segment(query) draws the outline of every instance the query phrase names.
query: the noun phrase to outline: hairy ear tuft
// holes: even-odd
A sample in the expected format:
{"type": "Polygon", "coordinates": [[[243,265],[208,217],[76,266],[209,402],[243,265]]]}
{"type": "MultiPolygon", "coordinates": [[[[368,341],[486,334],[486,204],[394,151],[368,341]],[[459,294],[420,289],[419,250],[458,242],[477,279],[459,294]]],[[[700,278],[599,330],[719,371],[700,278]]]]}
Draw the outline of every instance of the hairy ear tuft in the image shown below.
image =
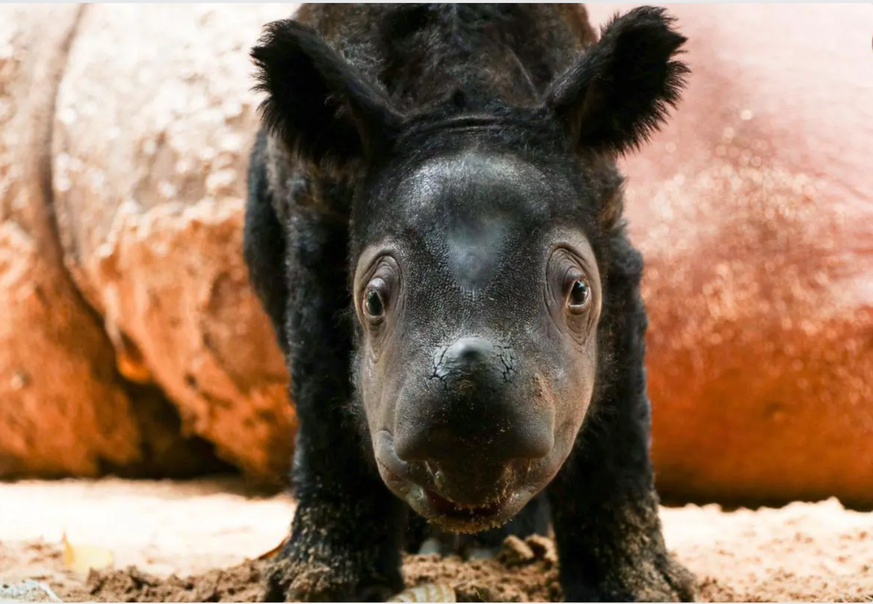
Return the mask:
{"type": "Polygon", "coordinates": [[[292,20],[280,20],[266,25],[263,37],[250,54],[257,68],[258,91],[268,94],[260,109],[264,125],[274,134],[283,140],[291,151],[316,163],[349,161],[366,156],[388,137],[401,119],[384,94],[323,40],[312,28],[292,20]]]}
{"type": "Polygon", "coordinates": [[[676,58],[687,39],[674,29],[675,19],[667,15],[663,8],[639,7],[620,17],[614,17],[603,30],[600,40],[588,48],[576,63],[553,82],[546,94],[546,104],[567,127],[578,149],[586,148],[620,154],[639,148],[666,120],[670,107],[676,106],[690,70],[676,58]]]}

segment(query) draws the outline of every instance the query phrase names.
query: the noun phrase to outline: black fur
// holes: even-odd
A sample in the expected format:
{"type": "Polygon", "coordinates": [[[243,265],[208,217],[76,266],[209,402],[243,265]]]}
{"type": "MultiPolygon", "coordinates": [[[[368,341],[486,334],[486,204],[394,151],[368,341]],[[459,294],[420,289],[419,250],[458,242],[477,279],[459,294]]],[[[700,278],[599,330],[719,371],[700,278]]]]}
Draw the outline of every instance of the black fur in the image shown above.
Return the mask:
{"type": "MultiPolygon", "coordinates": [[[[374,459],[375,441],[367,422],[375,411],[362,393],[373,379],[364,368],[375,337],[363,325],[355,301],[356,267],[367,246],[399,231],[416,247],[455,215],[477,215],[477,208],[504,202],[503,197],[468,199],[469,207],[448,205],[429,222],[394,195],[423,164],[478,149],[518,159],[545,176],[542,184],[518,187],[519,208],[547,225],[566,225],[588,241],[599,272],[602,309],[596,323],[577,326],[597,336],[591,404],[569,457],[546,489],[509,524],[476,537],[482,545],[493,546],[508,533],[543,532],[541,517],[549,507],[559,553],[562,589],[569,600],[687,600],[693,597],[691,576],[668,556],[662,538],[649,453],[650,420],[644,369],[645,310],[639,292],[643,261],[627,239],[621,217],[621,182],[613,156],[642,145],[677,101],[687,68],[674,58],[684,41],[662,9],[640,8],[612,21],[596,44],[583,10],[571,5],[303,5],[297,20],[272,23],[253,54],[266,100],[263,105],[264,126],[251,157],[244,251],[255,289],[274,324],[292,375],[291,392],[300,421],[293,475],[298,503],[290,540],[269,576],[268,599],[385,599],[402,587],[399,553],[404,540],[415,547],[426,534],[419,522],[408,523],[409,509],[385,487],[374,459]]],[[[515,304],[488,306],[487,298],[456,298],[455,284],[443,285],[445,266],[433,265],[430,292],[407,294],[414,327],[426,326],[452,303],[472,321],[488,308],[512,323],[515,304]]],[[[509,236],[524,243],[528,225],[517,216],[509,216],[509,236]]],[[[517,272],[524,273],[523,247],[508,247],[517,272]]],[[[396,373],[415,371],[415,357],[402,357],[396,373]]],[[[574,400],[566,400],[561,412],[572,413],[574,400]]],[[[425,378],[421,396],[432,393],[425,378]]]]}
{"type": "Polygon", "coordinates": [[[663,123],[670,107],[675,106],[689,70],[683,63],[672,59],[686,39],[672,28],[674,19],[666,16],[665,8],[639,7],[623,16],[614,18],[606,25],[599,44],[579,59],[576,64],[557,80],[547,93],[548,103],[566,121],[582,149],[599,149],[621,153],[639,148],[663,123]]]}
{"type": "Polygon", "coordinates": [[[280,347],[285,355],[289,353],[287,339],[284,335],[286,302],[288,298],[288,287],[284,269],[286,252],[285,235],[269,200],[270,196],[265,154],[268,140],[267,130],[261,130],[258,135],[251,157],[248,172],[248,199],[259,201],[248,205],[244,231],[244,257],[249,270],[250,280],[271,319],[280,347]]]}
{"type": "Polygon", "coordinates": [[[260,74],[259,90],[270,93],[260,108],[266,128],[285,142],[289,149],[299,155],[322,161],[329,159],[345,160],[364,154],[366,142],[379,135],[362,129],[366,126],[389,129],[400,120],[400,116],[391,110],[383,95],[366,81],[354,66],[342,60],[312,29],[291,20],[285,20],[270,24],[258,47],[251,53],[260,74]]]}

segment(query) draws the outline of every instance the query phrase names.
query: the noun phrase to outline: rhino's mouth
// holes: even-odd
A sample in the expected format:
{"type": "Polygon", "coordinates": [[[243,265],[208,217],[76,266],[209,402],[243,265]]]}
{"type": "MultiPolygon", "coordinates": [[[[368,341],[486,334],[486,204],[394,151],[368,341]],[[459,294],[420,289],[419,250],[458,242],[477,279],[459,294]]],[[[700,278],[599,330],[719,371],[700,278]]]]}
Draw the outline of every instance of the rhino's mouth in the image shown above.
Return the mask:
{"type": "Polygon", "coordinates": [[[497,500],[484,505],[469,505],[456,503],[435,492],[415,483],[407,482],[403,489],[405,493],[404,500],[419,514],[432,523],[447,531],[459,533],[475,533],[503,525],[519,512],[524,505],[536,494],[537,490],[520,489],[512,492],[497,500]]]}
{"type": "Polygon", "coordinates": [[[499,526],[509,521],[547,484],[558,470],[563,460],[562,456],[538,467],[514,476],[513,480],[503,485],[492,496],[474,501],[457,502],[447,497],[445,492],[434,484],[433,476],[424,468],[417,464],[407,463],[399,459],[393,451],[393,437],[386,431],[381,431],[374,440],[376,459],[382,479],[388,488],[412,507],[414,511],[442,529],[458,533],[475,533],[499,526]]]}
{"type": "Polygon", "coordinates": [[[425,490],[428,505],[441,515],[455,519],[462,520],[467,519],[472,520],[485,518],[486,519],[499,515],[500,511],[505,507],[511,498],[511,496],[506,496],[494,502],[485,505],[477,506],[461,504],[452,501],[444,497],[433,491],[425,490]]]}

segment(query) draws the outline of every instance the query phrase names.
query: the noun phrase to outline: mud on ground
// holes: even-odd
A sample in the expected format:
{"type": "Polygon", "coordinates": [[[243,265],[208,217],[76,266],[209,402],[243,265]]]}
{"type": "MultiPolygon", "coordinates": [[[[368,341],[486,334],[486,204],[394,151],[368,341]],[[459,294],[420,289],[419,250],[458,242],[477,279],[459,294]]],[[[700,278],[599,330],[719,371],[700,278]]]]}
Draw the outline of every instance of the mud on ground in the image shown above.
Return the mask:
{"type": "MultiPolygon", "coordinates": [[[[33,579],[46,582],[64,601],[257,601],[260,597],[263,562],[255,559],[279,544],[293,514],[293,501],[286,496],[258,497],[234,481],[140,482],[114,480],[94,481],[28,482],[0,485],[0,583],[33,579]],[[63,569],[61,537],[65,532],[70,542],[108,549],[114,554],[114,569],[92,572],[88,577],[63,569]]],[[[847,511],[835,500],[812,504],[796,503],[780,509],[724,511],[715,506],[662,509],[667,545],[699,578],[701,601],[873,601],[873,514],[847,511]]],[[[560,597],[552,544],[546,540],[507,543],[500,559],[465,562],[457,558],[408,556],[404,568],[408,586],[440,581],[452,585],[459,601],[550,601],[560,597]]]]}

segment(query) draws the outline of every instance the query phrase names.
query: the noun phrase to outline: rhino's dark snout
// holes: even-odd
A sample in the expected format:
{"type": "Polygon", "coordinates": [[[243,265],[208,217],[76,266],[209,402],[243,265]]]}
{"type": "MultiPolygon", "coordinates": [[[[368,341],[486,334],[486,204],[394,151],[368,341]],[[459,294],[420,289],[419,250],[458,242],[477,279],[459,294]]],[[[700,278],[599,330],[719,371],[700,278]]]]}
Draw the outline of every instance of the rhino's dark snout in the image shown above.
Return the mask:
{"type": "Polygon", "coordinates": [[[436,352],[434,372],[422,397],[407,402],[395,432],[395,449],[399,458],[405,461],[427,462],[431,467],[452,468],[451,475],[461,481],[460,473],[476,478],[478,468],[504,468],[516,462],[541,459],[549,454],[554,443],[552,414],[532,400],[525,388],[519,386],[513,378],[516,369],[514,354],[506,348],[496,346],[489,339],[477,336],[467,336],[436,352]],[[466,467],[466,472],[457,472],[462,467],[466,467]]]}

